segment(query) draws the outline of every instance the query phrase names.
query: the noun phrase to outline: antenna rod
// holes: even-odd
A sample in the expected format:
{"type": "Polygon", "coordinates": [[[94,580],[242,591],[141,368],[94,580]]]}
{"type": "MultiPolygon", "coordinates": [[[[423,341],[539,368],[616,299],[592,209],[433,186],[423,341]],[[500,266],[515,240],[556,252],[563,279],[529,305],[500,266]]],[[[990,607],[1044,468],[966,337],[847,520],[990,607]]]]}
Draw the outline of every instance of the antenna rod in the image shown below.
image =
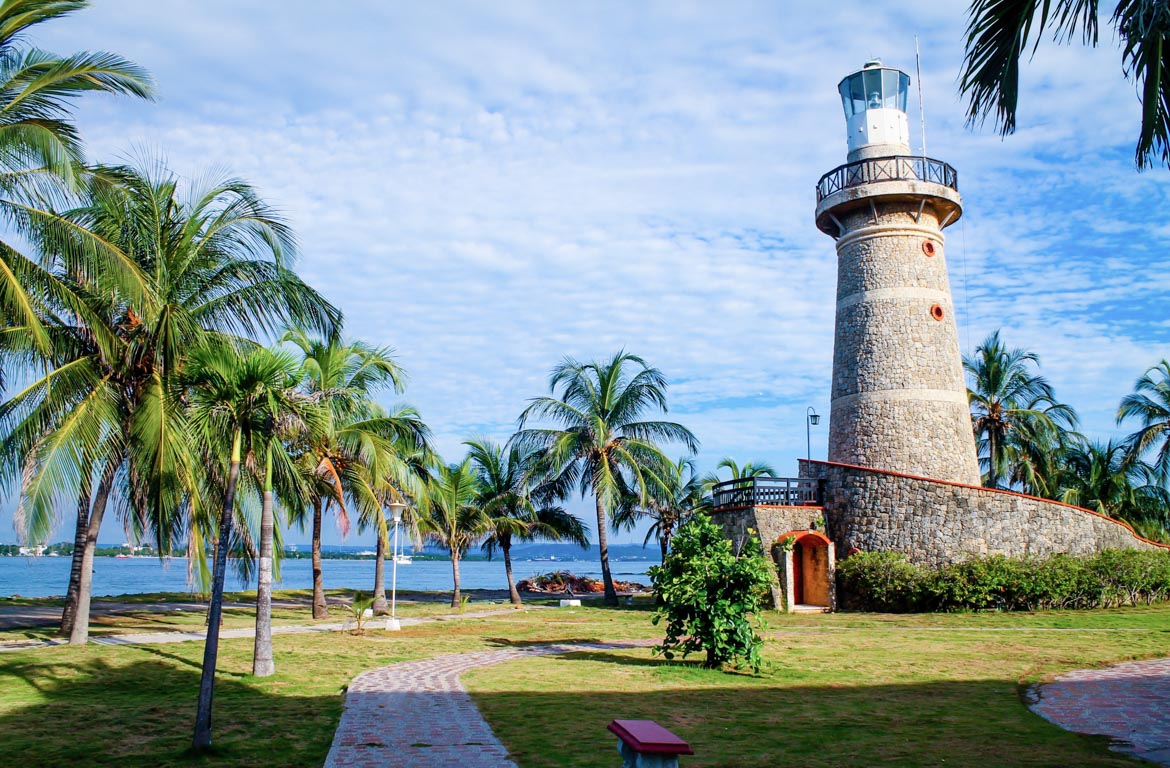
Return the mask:
{"type": "Polygon", "coordinates": [[[916,69],[917,73],[920,116],[920,122],[922,138],[922,156],[925,161],[927,153],[925,122],[924,115],[923,90],[921,68],[918,38],[915,34],[916,69]]]}

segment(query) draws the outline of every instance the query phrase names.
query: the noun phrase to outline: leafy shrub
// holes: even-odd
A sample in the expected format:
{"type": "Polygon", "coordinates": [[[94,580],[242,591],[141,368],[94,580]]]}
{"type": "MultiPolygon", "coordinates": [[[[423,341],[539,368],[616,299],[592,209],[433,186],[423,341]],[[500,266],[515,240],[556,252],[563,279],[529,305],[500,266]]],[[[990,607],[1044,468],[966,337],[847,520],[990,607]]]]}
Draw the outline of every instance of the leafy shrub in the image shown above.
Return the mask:
{"type": "Polygon", "coordinates": [[[846,609],[891,612],[993,610],[1081,609],[1143,604],[1170,600],[1170,553],[1157,551],[1109,550],[1085,557],[1060,554],[1039,558],[1013,558],[1000,555],[981,557],[934,568],[910,563],[904,554],[890,552],[858,553],[843,560],[837,567],[838,593],[846,609]]]}
{"type": "Polygon", "coordinates": [[[756,629],[760,624],[758,615],[764,606],[773,577],[772,563],[761,553],[758,539],[749,539],[737,557],[722,529],[704,515],[696,514],[676,532],[670,552],[661,565],[648,569],[654,588],[662,603],[652,620],[656,626],[663,619],[667,619],[666,638],[654,651],[671,660],[679,652],[684,658],[692,652],[706,651],[705,667],[712,668],[741,661],[757,672],[761,666],[760,646],[763,642],[756,629]]]}
{"type": "Polygon", "coordinates": [[[844,607],[848,609],[887,612],[912,612],[924,609],[923,592],[925,572],[922,568],[909,562],[905,554],[893,552],[858,552],[837,564],[838,593],[844,607]]]}

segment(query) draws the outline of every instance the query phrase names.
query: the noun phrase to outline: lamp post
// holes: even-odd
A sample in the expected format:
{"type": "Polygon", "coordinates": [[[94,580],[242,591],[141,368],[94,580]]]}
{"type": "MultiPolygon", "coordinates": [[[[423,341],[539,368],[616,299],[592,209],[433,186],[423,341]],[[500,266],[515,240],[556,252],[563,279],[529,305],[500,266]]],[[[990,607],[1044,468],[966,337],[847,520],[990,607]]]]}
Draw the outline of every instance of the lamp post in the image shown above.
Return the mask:
{"type": "Polygon", "coordinates": [[[820,417],[810,405],[806,410],[806,461],[811,462],[811,426],[818,425],[820,417]]]}
{"type": "Polygon", "coordinates": [[[408,505],[401,502],[392,502],[387,505],[390,510],[394,524],[394,535],[392,551],[392,586],[391,613],[386,626],[387,631],[397,631],[402,628],[396,614],[396,576],[398,560],[399,540],[399,526],[402,518],[402,514],[408,505]]]}

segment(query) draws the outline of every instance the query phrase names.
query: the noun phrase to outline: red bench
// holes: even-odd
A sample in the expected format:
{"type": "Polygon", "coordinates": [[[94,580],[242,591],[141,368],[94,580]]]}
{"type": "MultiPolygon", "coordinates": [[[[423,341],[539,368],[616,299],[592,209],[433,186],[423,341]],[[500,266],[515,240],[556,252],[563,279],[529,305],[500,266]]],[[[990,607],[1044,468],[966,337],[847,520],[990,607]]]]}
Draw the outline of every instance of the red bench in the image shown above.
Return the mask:
{"type": "Polygon", "coordinates": [[[695,753],[686,742],[654,721],[648,720],[614,720],[606,727],[619,738],[618,750],[625,761],[626,768],[674,768],[678,766],[677,755],[690,755],[695,753]]]}

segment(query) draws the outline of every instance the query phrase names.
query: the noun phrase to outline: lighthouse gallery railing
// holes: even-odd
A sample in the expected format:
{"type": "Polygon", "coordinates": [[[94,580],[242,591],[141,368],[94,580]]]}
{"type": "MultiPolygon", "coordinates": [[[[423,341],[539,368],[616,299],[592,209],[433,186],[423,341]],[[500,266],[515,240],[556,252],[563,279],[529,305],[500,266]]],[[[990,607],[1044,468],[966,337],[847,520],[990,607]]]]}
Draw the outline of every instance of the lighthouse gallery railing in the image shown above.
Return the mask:
{"type": "Polygon", "coordinates": [[[957,171],[950,165],[941,161],[919,156],[890,156],[865,159],[839,166],[822,177],[817,185],[817,202],[837,192],[847,188],[875,182],[917,180],[935,183],[957,190],[957,171]]]}
{"type": "Polygon", "coordinates": [[[716,510],[725,508],[764,505],[787,506],[817,506],[821,504],[820,483],[817,479],[795,478],[752,477],[721,482],[712,487],[713,505],[716,510]]]}

